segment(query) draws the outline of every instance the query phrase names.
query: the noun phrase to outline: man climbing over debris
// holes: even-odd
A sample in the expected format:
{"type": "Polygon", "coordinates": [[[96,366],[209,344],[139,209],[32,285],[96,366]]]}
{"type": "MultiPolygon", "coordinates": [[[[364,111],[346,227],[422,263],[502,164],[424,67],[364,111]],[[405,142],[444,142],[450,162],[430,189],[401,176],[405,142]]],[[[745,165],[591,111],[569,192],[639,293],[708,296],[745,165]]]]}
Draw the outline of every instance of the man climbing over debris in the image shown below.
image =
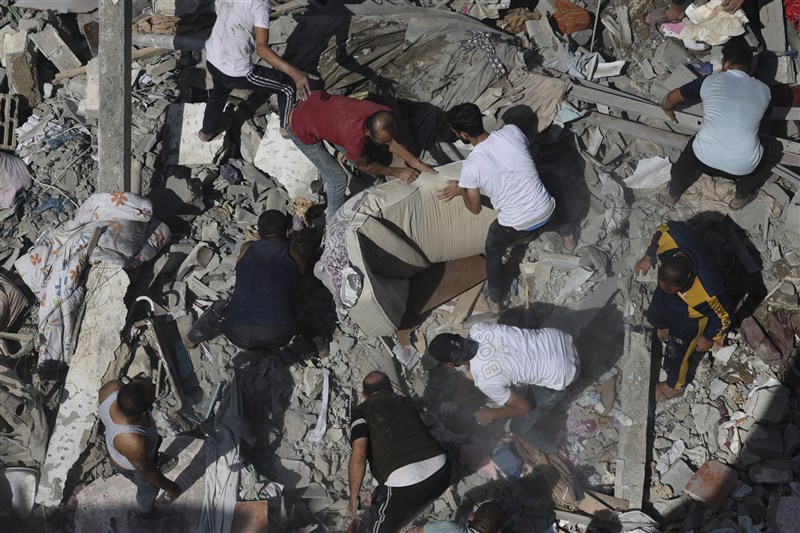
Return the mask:
{"type": "MultiPolygon", "coordinates": [[[[485,253],[488,295],[487,299],[492,312],[499,313],[503,310],[503,286],[502,260],[506,250],[532,240],[538,236],[538,230],[550,220],[555,210],[556,203],[541,181],[536,167],[530,153],[528,139],[518,126],[509,124],[490,134],[484,130],[480,109],[474,104],[465,102],[447,111],[447,119],[451,128],[462,142],[471,144],[474,148],[463,164],[459,181],[451,180],[438,194],[439,200],[448,201],[459,195],[470,212],[477,215],[482,210],[481,193],[487,195],[493,208],[497,213],[497,220],[491,224],[486,238],[485,253]]],[[[571,237],[565,237],[565,247],[575,246],[571,237]]]]}
{"type": "Polygon", "coordinates": [[[396,533],[427,505],[442,494],[451,483],[451,464],[437,441],[433,438],[409,400],[394,393],[388,376],[384,372],[374,371],[366,376],[362,383],[365,400],[353,410],[350,437],[352,449],[349,464],[349,480],[350,488],[349,513],[355,520],[359,502],[359,494],[365,474],[368,460],[372,476],[380,483],[371,495],[371,504],[358,530],[361,533],[396,533]]]}
{"type": "Polygon", "coordinates": [[[656,387],[656,401],[662,401],[683,395],[685,386],[690,382],[697,367],[705,354],[717,340],[721,342],[731,325],[732,311],[723,271],[700,236],[683,222],[669,221],[658,227],[644,256],[635,265],[635,271],[646,275],[655,259],[659,262],[658,284],[646,315],[651,324],[657,329],[658,340],[667,342],[664,352],[663,365],[667,375],[667,382],[659,382],[656,387]]]}
{"type": "Polygon", "coordinates": [[[302,228],[302,222],[298,220],[290,235],[286,214],[276,210],[267,210],[258,218],[258,236],[251,235],[241,248],[236,265],[236,280],[231,300],[218,300],[199,318],[188,333],[184,342],[190,350],[203,341],[212,339],[223,333],[235,345],[243,350],[276,349],[288,343],[300,328],[309,337],[321,357],[328,354],[328,342],[321,332],[315,330],[311,310],[304,312],[298,304],[302,279],[314,250],[316,241],[313,228],[302,228]]]}
{"type": "Polygon", "coordinates": [[[145,519],[151,519],[157,516],[154,502],[160,489],[165,491],[168,500],[175,500],[183,491],[176,483],[166,478],[158,461],[158,448],[161,440],[158,434],[156,425],[150,412],[155,398],[155,385],[148,379],[135,379],[127,384],[117,379],[105,384],[99,390],[100,418],[105,427],[106,445],[113,468],[137,486],[138,517],[145,519]]]}
{"type": "Polygon", "coordinates": [[[432,167],[422,162],[397,140],[398,127],[391,108],[368,101],[330,94],[323,91],[312,91],[306,100],[293,109],[289,117],[291,139],[317,168],[325,181],[328,207],[327,211],[328,217],[332,216],[345,201],[348,178],[348,174],[326,148],[323,141],[331,142],[360,172],[400,180],[408,183],[413,182],[421,172],[437,173],[432,167]],[[390,152],[404,161],[407,167],[390,167],[371,160],[366,151],[367,145],[370,141],[375,144],[387,146],[390,152]]]}
{"type": "Polygon", "coordinates": [[[280,127],[285,128],[290,110],[294,104],[295,96],[303,101],[309,95],[309,79],[318,79],[294,67],[273,51],[269,44],[269,24],[270,8],[268,0],[217,0],[216,5],[217,17],[210,36],[206,43],[206,66],[213,79],[213,88],[207,101],[202,128],[197,134],[202,142],[208,142],[227,129],[228,125],[222,116],[228,97],[233,89],[243,89],[273,93],[277,96],[280,127]],[[273,68],[253,64],[252,55],[254,51],[273,68]]]}
{"type": "Polygon", "coordinates": [[[471,514],[467,525],[460,524],[452,521],[438,521],[430,522],[422,526],[418,526],[414,533],[499,533],[507,519],[505,511],[496,503],[491,500],[480,505],[475,512],[471,514]]]}
{"type": "Polygon", "coordinates": [[[661,103],[662,110],[676,123],[674,111],[676,106],[686,101],[701,99],[703,104],[703,121],[701,129],[689,142],[671,169],[671,177],[663,201],[673,207],[682,195],[703,173],[716,177],[724,177],[736,183],[736,195],[729,203],[730,209],[740,209],[756,197],[759,189],[771,175],[763,147],[759,141],[758,134],[759,126],[770,103],[770,89],[764,84],[748,75],[754,54],[743,37],[733,37],[723,47],[722,71],[693,81],[669,92],[661,103]]]}
{"type": "Polygon", "coordinates": [[[474,414],[477,422],[484,426],[496,420],[511,419],[510,431],[545,453],[557,452],[557,439],[537,428],[538,422],[551,411],[565,395],[568,386],[576,380],[580,371],[580,361],[572,336],[555,328],[524,329],[511,326],[481,322],[472,327],[467,338],[451,333],[438,334],[429,345],[428,352],[434,359],[451,367],[464,366],[472,373],[475,385],[500,408],[481,408],[474,414]],[[518,392],[515,387],[527,385],[527,391],[518,392]]]}

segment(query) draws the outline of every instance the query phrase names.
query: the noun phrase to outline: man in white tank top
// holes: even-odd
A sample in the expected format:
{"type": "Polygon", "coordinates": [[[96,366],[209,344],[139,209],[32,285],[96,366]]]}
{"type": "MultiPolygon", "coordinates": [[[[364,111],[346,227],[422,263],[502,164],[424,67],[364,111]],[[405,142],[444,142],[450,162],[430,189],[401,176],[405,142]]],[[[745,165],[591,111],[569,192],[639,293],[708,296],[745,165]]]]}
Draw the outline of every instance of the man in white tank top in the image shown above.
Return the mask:
{"type": "Polygon", "coordinates": [[[127,384],[117,379],[105,384],[99,389],[100,418],[105,427],[106,443],[112,465],[115,470],[134,483],[137,488],[137,503],[139,507],[139,516],[146,519],[155,516],[154,503],[160,489],[165,491],[168,499],[173,500],[179,496],[182,490],[177,484],[164,476],[156,462],[157,451],[160,440],[150,410],[155,399],[155,386],[147,379],[136,379],[127,384]]]}

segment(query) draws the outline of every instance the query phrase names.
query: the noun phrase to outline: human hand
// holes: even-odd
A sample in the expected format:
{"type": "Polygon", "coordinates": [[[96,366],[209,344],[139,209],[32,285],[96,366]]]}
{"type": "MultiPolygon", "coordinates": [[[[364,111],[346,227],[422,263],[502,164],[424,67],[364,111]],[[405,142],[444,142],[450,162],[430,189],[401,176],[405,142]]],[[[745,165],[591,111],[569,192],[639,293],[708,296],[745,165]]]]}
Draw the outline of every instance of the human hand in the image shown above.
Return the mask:
{"type": "Polygon", "coordinates": [[[674,109],[672,109],[664,108],[662,104],[662,109],[672,122],[677,123],[678,123],[678,121],[675,114],[674,109]]]}
{"type": "Polygon", "coordinates": [[[705,336],[701,335],[695,339],[696,343],[696,352],[705,352],[709,350],[713,346],[714,342],[713,340],[708,340],[705,336]]]}
{"type": "Polygon", "coordinates": [[[669,335],[669,330],[667,329],[657,329],[657,338],[661,341],[663,342],[667,340],[669,335]]]}
{"type": "Polygon", "coordinates": [[[298,70],[296,70],[294,74],[291,76],[295,84],[297,92],[297,99],[304,101],[308,98],[310,91],[309,80],[318,80],[320,77],[298,70]]]}
{"type": "Polygon", "coordinates": [[[639,273],[645,276],[651,267],[653,259],[648,255],[643,256],[634,266],[634,272],[639,273]]]}
{"type": "Polygon", "coordinates": [[[417,160],[409,165],[420,172],[425,172],[434,174],[438,174],[438,171],[431,166],[419,160],[417,160]]]}
{"type": "Polygon", "coordinates": [[[179,497],[183,490],[174,482],[170,482],[170,488],[165,491],[167,500],[171,502],[175,500],[179,497]]]}
{"type": "Polygon", "coordinates": [[[488,425],[490,423],[494,420],[492,410],[487,408],[481,408],[474,414],[475,418],[479,425],[484,426],[488,425]]]}
{"type": "Polygon", "coordinates": [[[245,242],[259,241],[260,237],[258,231],[250,227],[248,227],[243,230],[245,242]]]}
{"type": "Polygon", "coordinates": [[[723,0],[722,5],[725,11],[732,13],[740,9],[744,2],[744,0],[723,0]]]}
{"type": "Polygon", "coordinates": [[[461,189],[459,186],[458,181],[454,180],[449,180],[444,188],[437,190],[437,198],[442,201],[446,202],[457,196],[461,196],[461,189]]]}
{"type": "Polygon", "coordinates": [[[348,516],[354,520],[358,519],[358,500],[356,497],[356,500],[351,499],[348,506],[348,516]]]}
{"type": "Polygon", "coordinates": [[[394,168],[394,177],[406,183],[411,183],[416,180],[419,175],[419,170],[410,168],[394,168]]]}

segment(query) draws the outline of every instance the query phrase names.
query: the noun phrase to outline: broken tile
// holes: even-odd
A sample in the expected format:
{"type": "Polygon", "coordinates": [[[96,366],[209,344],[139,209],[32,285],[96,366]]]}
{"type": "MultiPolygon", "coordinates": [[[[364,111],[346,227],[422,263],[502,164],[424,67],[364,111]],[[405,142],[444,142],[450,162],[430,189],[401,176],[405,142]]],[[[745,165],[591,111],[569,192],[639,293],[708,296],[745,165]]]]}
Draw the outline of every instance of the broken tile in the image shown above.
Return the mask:
{"type": "Polygon", "coordinates": [[[685,489],[686,493],[690,494],[694,499],[705,502],[714,508],[719,507],[725,499],[737,485],[738,478],[735,470],[717,461],[713,460],[703,464],[686,485],[685,489]]]}

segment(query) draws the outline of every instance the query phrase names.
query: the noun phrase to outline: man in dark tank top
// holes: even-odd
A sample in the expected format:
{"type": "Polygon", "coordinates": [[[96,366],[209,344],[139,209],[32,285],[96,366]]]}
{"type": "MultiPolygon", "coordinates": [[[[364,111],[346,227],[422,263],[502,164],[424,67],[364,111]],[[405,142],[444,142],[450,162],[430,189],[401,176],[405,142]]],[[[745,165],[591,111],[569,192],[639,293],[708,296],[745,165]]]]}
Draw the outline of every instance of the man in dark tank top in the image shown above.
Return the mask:
{"type": "MultiPolygon", "coordinates": [[[[217,301],[200,317],[186,336],[185,343],[189,348],[223,334],[235,345],[243,350],[277,349],[289,342],[294,335],[302,329],[298,317],[303,308],[300,302],[300,291],[302,279],[314,250],[315,238],[313,230],[307,227],[296,233],[291,242],[288,236],[286,215],[276,210],[269,210],[261,214],[258,221],[259,240],[246,242],[242,245],[236,266],[236,281],[231,299],[217,301]]],[[[321,356],[327,355],[327,341],[321,336],[308,331],[302,331],[310,336],[321,356]]]]}

